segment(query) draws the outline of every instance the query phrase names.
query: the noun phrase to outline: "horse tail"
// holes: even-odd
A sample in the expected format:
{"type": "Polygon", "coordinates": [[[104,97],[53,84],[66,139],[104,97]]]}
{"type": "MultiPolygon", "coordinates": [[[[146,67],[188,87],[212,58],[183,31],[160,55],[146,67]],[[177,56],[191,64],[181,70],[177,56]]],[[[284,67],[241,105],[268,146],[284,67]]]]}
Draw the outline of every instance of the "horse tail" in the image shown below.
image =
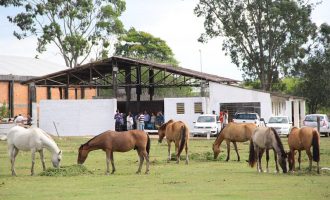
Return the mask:
{"type": "Polygon", "coordinates": [[[150,143],[151,145],[150,140],[150,138],[148,133],[146,133],[147,135],[147,141],[146,150],[149,156],[150,148],[150,143]]]}
{"type": "Polygon", "coordinates": [[[249,161],[248,161],[250,166],[253,167],[254,167],[254,166],[256,162],[256,158],[255,153],[254,146],[252,138],[250,139],[249,154],[249,161]]]}
{"type": "Polygon", "coordinates": [[[185,145],[187,139],[186,136],[186,128],[184,124],[181,128],[181,139],[178,151],[178,155],[180,155],[185,145]]]}
{"type": "Polygon", "coordinates": [[[313,145],[313,161],[318,162],[319,162],[320,159],[319,138],[320,140],[318,132],[315,130],[313,130],[312,147],[313,145]]]}

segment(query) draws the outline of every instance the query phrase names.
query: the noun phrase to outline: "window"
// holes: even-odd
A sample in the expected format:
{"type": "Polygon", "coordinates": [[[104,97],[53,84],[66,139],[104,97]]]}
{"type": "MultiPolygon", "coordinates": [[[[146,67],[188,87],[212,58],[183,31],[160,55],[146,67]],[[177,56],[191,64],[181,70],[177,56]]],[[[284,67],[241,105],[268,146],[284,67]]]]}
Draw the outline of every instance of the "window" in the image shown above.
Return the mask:
{"type": "Polygon", "coordinates": [[[194,105],[194,113],[196,114],[200,113],[201,115],[203,113],[202,104],[202,102],[195,102],[194,105]]]}
{"type": "Polygon", "coordinates": [[[185,114],[184,103],[177,103],[176,107],[177,113],[178,114],[185,114]]]}

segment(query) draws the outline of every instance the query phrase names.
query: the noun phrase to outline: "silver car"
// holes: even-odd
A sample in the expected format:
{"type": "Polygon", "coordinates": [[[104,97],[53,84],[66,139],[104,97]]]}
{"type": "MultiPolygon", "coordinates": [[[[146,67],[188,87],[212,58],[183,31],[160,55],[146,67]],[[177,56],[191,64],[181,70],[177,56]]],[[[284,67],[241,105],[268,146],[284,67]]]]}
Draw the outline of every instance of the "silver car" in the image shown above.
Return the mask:
{"type": "Polygon", "coordinates": [[[323,134],[328,137],[329,135],[330,129],[329,125],[329,121],[327,115],[323,114],[309,114],[311,115],[306,115],[304,120],[303,123],[304,126],[313,127],[317,128],[317,117],[320,117],[320,133],[323,134]]]}

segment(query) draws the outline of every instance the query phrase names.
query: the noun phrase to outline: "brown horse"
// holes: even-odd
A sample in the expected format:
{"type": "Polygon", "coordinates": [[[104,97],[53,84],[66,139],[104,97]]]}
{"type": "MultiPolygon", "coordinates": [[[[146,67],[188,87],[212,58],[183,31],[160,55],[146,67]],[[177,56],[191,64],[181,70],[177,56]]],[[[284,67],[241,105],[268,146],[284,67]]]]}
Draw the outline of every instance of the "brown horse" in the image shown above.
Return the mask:
{"type": "Polygon", "coordinates": [[[319,151],[320,136],[317,130],[314,129],[310,127],[304,127],[300,129],[296,127],[293,127],[290,132],[288,139],[288,143],[290,150],[288,154],[289,168],[289,170],[293,172],[295,169],[295,150],[297,150],[299,154],[298,157],[299,168],[298,168],[300,171],[301,159],[301,150],[305,150],[308,156],[309,160],[309,169],[311,172],[312,164],[312,158],[316,163],[317,161],[317,173],[319,173],[320,149],[319,151]],[[312,154],[310,149],[312,145],[313,147],[313,154],[312,154]]]}
{"type": "Polygon", "coordinates": [[[214,159],[216,159],[218,156],[220,152],[220,146],[224,139],[225,140],[227,145],[227,156],[226,160],[227,162],[230,158],[230,143],[231,141],[234,145],[235,150],[238,158],[238,161],[240,161],[240,157],[237,148],[236,142],[244,142],[249,141],[253,132],[256,127],[256,125],[251,123],[252,124],[246,124],[230,123],[223,129],[222,129],[218,136],[213,144],[214,159]]]}
{"type": "Polygon", "coordinates": [[[160,144],[165,136],[166,136],[167,141],[168,145],[168,161],[172,160],[171,159],[171,155],[170,150],[171,146],[171,142],[175,142],[176,153],[177,163],[179,163],[180,159],[180,155],[184,147],[185,147],[186,155],[186,164],[189,164],[188,151],[189,133],[189,129],[187,125],[183,122],[181,121],[177,121],[169,120],[168,122],[159,127],[158,132],[159,138],[159,142],[160,144]]]}
{"type": "Polygon", "coordinates": [[[86,143],[81,145],[79,149],[78,160],[77,159],[78,164],[83,164],[87,157],[90,151],[101,149],[106,152],[106,163],[107,167],[106,174],[109,175],[109,161],[111,161],[112,169],[112,175],[115,171],[115,169],[113,156],[113,152],[126,152],[132,150],[133,148],[136,149],[140,159],[140,162],[138,170],[136,173],[140,173],[145,158],[146,160],[146,174],[149,173],[149,162],[150,140],[149,135],[143,131],[137,130],[132,130],[124,132],[107,131],[100,134],[91,139],[86,143]]]}
{"type": "Polygon", "coordinates": [[[268,165],[269,159],[269,150],[272,149],[274,150],[274,155],[276,167],[276,172],[278,173],[279,171],[277,159],[277,156],[279,156],[279,163],[283,171],[283,173],[287,173],[286,158],[287,156],[284,150],[283,145],[278,134],[274,128],[270,127],[260,127],[256,128],[252,135],[250,142],[249,163],[249,164],[252,168],[255,164],[258,157],[257,167],[257,171],[259,172],[263,172],[261,164],[261,160],[264,152],[266,149],[266,159],[267,163],[266,168],[268,173],[269,171],[268,165]]]}

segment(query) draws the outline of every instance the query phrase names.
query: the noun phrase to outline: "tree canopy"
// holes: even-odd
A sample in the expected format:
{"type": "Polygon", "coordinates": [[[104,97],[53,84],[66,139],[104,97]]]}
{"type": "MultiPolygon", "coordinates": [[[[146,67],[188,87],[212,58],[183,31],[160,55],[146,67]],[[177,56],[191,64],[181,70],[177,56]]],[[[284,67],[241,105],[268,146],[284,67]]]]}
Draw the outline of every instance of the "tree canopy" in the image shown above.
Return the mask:
{"type": "Polygon", "coordinates": [[[297,60],[305,56],[305,51],[302,47],[307,43],[310,37],[315,33],[316,25],[312,23],[310,17],[313,5],[303,0],[201,0],[194,10],[196,15],[205,18],[204,25],[205,31],[198,40],[202,42],[207,42],[208,38],[221,37],[223,38],[222,48],[231,56],[232,62],[244,71],[246,77],[253,80],[259,80],[263,90],[270,91],[272,83],[276,82],[279,77],[280,73],[285,74],[297,60]]]}
{"type": "Polygon", "coordinates": [[[141,31],[138,31],[134,28],[130,28],[126,33],[120,36],[116,45],[116,55],[120,55],[123,56],[136,58],[140,59],[151,60],[159,62],[164,62],[176,65],[178,63],[175,59],[172,51],[165,41],[160,38],[154,36],[149,33],[141,31]]]}
{"type": "Polygon", "coordinates": [[[50,0],[46,1],[40,0],[1,0],[0,5],[5,6],[11,6],[18,7],[21,12],[14,16],[8,16],[9,21],[19,26],[20,32],[14,31],[14,35],[19,39],[25,38],[31,35],[37,36],[38,42],[37,47],[37,51],[41,53],[47,50],[47,45],[51,44],[55,44],[63,58],[67,66],[71,68],[77,66],[86,60],[90,56],[93,51],[97,52],[97,57],[106,57],[110,46],[111,36],[123,32],[123,25],[119,18],[126,8],[126,4],[124,0],[70,0],[50,0]]]}
{"type": "Polygon", "coordinates": [[[297,64],[297,67],[300,73],[301,81],[299,85],[301,95],[307,99],[309,113],[316,113],[321,106],[330,106],[329,100],[330,96],[330,83],[329,79],[330,75],[330,26],[327,24],[322,24],[319,29],[319,33],[316,39],[314,48],[306,62],[297,64]]]}

